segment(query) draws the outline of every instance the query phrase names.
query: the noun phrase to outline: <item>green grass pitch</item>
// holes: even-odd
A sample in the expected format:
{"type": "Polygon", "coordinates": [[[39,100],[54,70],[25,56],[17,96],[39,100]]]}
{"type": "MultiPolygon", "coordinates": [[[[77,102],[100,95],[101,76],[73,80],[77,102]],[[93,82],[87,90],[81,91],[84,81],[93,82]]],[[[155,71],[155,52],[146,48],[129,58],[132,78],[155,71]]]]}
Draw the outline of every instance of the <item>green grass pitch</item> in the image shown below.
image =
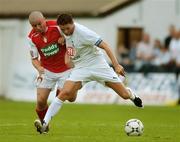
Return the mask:
{"type": "Polygon", "coordinates": [[[180,141],[180,106],[164,107],[147,106],[143,109],[139,109],[133,106],[111,105],[89,105],[69,104],[65,104],[62,108],[60,112],[53,118],[50,129],[49,133],[45,135],[41,135],[37,133],[33,125],[36,115],[34,111],[35,107],[34,103],[15,102],[9,101],[0,100],[0,142],[176,142],[180,141]],[[138,137],[130,137],[125,134],[124,129],[124,125],[127,120],[132,118],[136,118],[140,119],[143,123],[145,128],[143,135],[138,137]]]}

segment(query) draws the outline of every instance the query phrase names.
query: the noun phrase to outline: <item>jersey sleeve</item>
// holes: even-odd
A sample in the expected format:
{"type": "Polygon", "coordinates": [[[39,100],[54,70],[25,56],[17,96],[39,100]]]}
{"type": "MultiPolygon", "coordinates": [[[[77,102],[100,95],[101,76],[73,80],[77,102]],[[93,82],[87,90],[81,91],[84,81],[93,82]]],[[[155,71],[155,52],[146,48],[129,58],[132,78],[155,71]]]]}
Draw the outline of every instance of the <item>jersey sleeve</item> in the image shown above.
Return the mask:
{"type": "Polygon", "coordinates": [[[99,46],[99,45],[102,41],[101,37],[96,33],[93,31],[87,28],[85,28],[81,31],[81,35],[85,42],[85,44],[99,46]]]}
{"type": "Polygon", "coordinates": [[[37,49],[35,45],[29,37],[28,40],[29,44],[29,48],[30,54],[32,59],[38,58],[39,56],[38,50],[37,49]]]}

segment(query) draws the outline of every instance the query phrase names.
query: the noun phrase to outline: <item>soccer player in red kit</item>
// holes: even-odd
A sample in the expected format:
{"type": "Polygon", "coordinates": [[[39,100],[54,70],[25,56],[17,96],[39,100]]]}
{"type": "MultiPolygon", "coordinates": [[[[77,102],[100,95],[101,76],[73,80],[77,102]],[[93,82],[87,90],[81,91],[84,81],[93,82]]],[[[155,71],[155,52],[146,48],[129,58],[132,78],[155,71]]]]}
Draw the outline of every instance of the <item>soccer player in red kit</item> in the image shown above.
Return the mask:
{"type": "MultiPolygon", "coordinates": [[[[30,13],[29,18],[29,23],[31,24],[32,28],[31,32],[30,32],[28,37],[30,45],[30,52],[32,60],[32,63],[35,68],[38,72],[37,85],[37,101],[36,112],[39,118],[39,119],[35,120],[34,124],[37,129],[38,132],[40,132],[40,126],[48,108],[48,104],[47,103],[48,97],[51,91],[55,87],[56,83],[59,91],[62,88],[65,80],[69,75],[70,71],[69,67],[65,64],[65,60],[66,48],[64,43],[64,39],[61,35],[60,30],[56,23],[56,21],[50,21],[46,20],[41,12],[37,11],[34,11],[30,13]]],[[[73,100],[68,100],[71,101],[73,100]]]]}

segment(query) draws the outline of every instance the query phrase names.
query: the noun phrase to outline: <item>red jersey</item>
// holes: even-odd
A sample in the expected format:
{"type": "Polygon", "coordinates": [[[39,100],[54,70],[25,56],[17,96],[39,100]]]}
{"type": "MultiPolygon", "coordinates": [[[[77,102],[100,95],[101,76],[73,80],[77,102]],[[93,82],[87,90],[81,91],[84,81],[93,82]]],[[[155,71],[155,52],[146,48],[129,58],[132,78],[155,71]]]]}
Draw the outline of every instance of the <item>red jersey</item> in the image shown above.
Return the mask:
{"type": "Polygon", "coordinates": [[[46,24],[47,28],[46,32],[42,34],[42,33],[37,32],[32,29],[28,37],[30,38],[31,50],[31,54],[32,58],[35,58],[39,56],[33,56],[39,54],[40,56],[41,65],[46,69],[52,72],[57,73],[65,71],[69,69],[65,64],[65,57],[66,47],[59,44],[58,45],[58,40],[61,36],[59,28],[56,23],[56,21],[47,21],[46,24]],[[39,53],[34,53],[37,52],[39,53]]]}

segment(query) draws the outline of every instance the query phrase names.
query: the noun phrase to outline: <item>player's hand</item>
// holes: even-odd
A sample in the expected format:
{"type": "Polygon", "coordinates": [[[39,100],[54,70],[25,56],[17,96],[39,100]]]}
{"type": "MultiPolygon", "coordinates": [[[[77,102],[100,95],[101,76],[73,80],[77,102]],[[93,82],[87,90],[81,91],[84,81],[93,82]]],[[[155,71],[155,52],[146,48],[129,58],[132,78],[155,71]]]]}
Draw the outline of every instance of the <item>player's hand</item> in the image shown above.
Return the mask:
{"type": "Polygon", "coordinates": [[[121,65],[117,65],[113,68],[115,68],[115,72],[119,75],[125,76],[125,72],[123,67],[121,65]]]}
{"type": "Polygon", "coordinates": [[[58,40],[58,43],[61,45],[65,45],[65,38],[64,37],[60,37],[58,40]]]}

